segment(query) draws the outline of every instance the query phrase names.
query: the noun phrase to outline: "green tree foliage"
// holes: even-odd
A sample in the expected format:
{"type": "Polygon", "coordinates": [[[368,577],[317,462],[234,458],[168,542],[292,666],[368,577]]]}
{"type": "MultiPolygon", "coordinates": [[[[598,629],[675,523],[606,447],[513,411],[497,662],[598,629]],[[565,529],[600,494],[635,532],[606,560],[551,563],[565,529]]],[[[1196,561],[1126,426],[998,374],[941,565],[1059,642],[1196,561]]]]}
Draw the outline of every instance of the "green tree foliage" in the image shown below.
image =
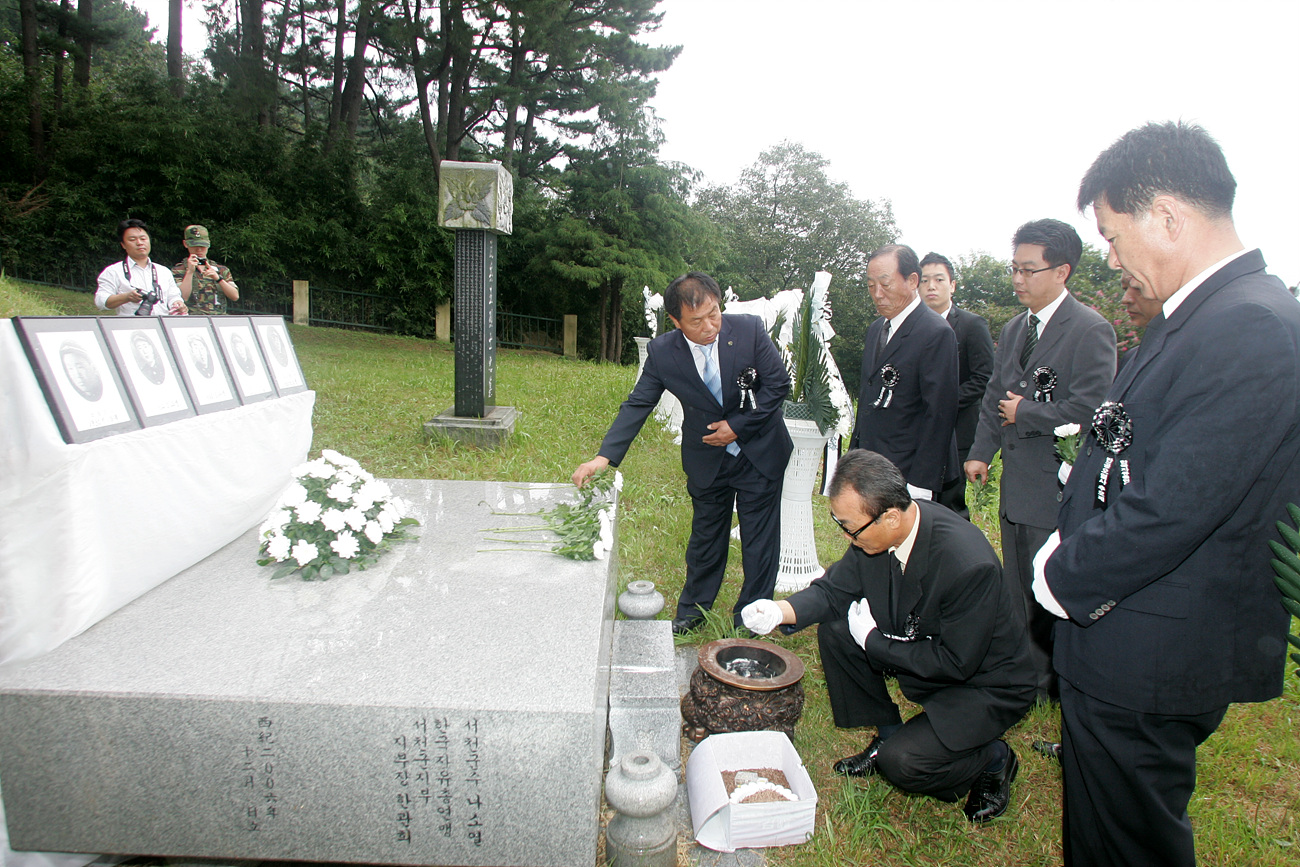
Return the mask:
{"type": "Polygon", "coordinates": [[[695,174],[683,166],[662,164],[655,158],[659,136],[648,113],[638,110],[629,118],[625,105],[614,103],[600,110],[600,123],[591,148],[569,148],[570,161],[561,178],[564,188],[549,211],[545,240],[537,244],[524,270],[544,281],[556,279],[574,288],[569,297],[595,316],[583,317],[597,327],[580,331],[580,340],[589,341],[596,357],[614,362],[635,358],[632,337],[642,332],[642,288],[647,285],[659,292],[672,279],[690,268],[706,268],[711,225],[686,204],[695,174]]]}
{"type": "Polygon", "coordinates": [[[659,287],[717,244],[706,221],[686,207],[692,172],[657,162],[658,139],[644,105],[654,92],[653,74],[668,67],[680,49],[648,46],[644,38],[661,20],[654,0],[208,0],[208,64],[176,69],[137,11],[117,0],[28,0],[0,10],[0,253],[10,270],[57,264],[92,274],[121,254],[112,230],[125,217],[143,218],[154,228],[156,260],[179,261],[181,227],[199,221],[213,230],[217,253],[252,288],[251,274],[377,292],[393,301],[389,325],[410,333],[431,334],[435,306],[451,294],[453,233],[437,228],[437,178],[440,159],[500,160],[516,174],[516,235],[500,241],[502,308],[551,316],[578,312],[590,354],[617,360],[631,344],[625,322],[640,323],[640,286],[659,287]],[[86,78],[63,96],[62,66],[71,57],[86,78]],[[31,37],[25,56],[21,32],[25,22],[31,37]]]}
{"type": "Polygon", "coordinates": [[[742,300],[770,296],[785,289],[807,287],[817,270],[827,270],[834,275],[829,294],[837,336],[832,342],[832,352],[851,393],[857,392],[862,344],[875,311],[865,286],[867,256],[875,249],[891,242],[898,236],[890,203],[856,200],[846,183],[830,180],[825,158],[789,140],[763,152],[755,163],[744,170],[736,185],[711,187],[701,192],[696,207],[718,226],[726,249],[715,273],[721,285],[733,288],[742,300]]]}

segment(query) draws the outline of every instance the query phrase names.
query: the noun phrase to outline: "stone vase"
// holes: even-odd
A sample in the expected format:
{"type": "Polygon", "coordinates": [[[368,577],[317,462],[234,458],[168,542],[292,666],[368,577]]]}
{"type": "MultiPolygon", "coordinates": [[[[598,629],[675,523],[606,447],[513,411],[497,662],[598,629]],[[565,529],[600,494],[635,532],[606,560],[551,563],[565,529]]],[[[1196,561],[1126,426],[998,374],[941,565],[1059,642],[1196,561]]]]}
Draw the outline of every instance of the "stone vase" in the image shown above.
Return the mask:
{"type": "Polygon", "coordinates": [[[618,609],[630,620],[650,620],[662,611],[665,605],[665,600],[662,594],[657,591],[653,582],[646,580],[631,581],[627,588],[618,598],[618,609]]]}
{"type": "Polygon", "coordinates": [[[654,752],[643,750],[627,754],[607,775],[605,783],[605,800],[617,813],[606,828],[606,860],[613,867],[675,867],[677,860],[676,849],[677,831],[673,808],[676,801],[678,786],[676,776],[668,769],[654,752]]]}

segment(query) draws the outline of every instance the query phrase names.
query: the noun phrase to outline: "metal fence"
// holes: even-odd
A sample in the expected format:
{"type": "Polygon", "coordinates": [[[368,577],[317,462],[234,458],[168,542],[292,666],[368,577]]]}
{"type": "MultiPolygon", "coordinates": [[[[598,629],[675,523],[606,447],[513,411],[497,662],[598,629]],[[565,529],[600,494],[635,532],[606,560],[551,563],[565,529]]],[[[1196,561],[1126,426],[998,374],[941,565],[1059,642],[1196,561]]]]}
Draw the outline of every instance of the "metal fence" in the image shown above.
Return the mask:
{"type": "Polygon", "coordinates": [[[517,314],[505,313],[498,311],[496,317],[498,346],[540,350],[563,354],[563,319],[558,319],[517,314]]]}
{"type": "MultiPolygon", "coordinates": [[[[334,288],[315,283],[310,286],[309,325],[360,329],[378,332],[392,332],[387,322],[394,300],[374,293],[334,288]]],[[[538,350],[563,354],[564,319],[508,313],[498,310],[496,317],[498,347],[538,350]]],[[[293,281],[266,278],[246,273],[235,277],[240,289],[240,299],[228,305],[228,313],[240,315],[280,315],[292,321],[294,313],[293,281]]],[[[99,270],[81,266],[39,263],[35,265],[13,264],[11,276],[22,281],[85,292],[94,292],[99,270]]]]}

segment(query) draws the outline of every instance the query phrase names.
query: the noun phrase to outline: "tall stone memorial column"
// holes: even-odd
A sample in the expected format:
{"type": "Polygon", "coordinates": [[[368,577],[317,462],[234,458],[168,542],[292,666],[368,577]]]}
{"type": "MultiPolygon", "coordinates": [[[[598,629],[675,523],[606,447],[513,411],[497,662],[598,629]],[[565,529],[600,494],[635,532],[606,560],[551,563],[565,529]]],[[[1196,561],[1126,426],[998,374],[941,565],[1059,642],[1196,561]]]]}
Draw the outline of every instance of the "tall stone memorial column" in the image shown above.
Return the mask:
{"type": "Polygon", "coordinates": [[[496,341],[497,236],[512,232],[513,185],[511,173],[498,163],[443,161],[440,167],[439,202],[439,225],[455,231],[454,285],[455,405],[425,424],[426,436],[441,435],[480,446],[495,447],[511,435],[517,415],[515,408],[495,405],[496,341]]]}

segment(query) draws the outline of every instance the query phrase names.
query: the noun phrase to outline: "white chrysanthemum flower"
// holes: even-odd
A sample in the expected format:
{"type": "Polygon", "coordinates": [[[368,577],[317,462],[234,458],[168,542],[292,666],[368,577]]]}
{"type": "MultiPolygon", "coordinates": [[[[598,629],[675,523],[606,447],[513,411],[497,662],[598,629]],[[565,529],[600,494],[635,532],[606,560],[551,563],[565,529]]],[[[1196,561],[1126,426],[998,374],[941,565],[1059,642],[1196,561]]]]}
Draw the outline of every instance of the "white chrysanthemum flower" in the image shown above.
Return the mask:
{"type": "Polygon", "coordinates": [[[320,504],[310,500],[301,504],[295,508],[295,514],[298,521],[305,524],[309,524],[318,520],[321,516],[323,510],[320,504]]]}
{"type": "Polygon", "coordinates": [[[284,508],[294,508],[307,500],[308,495],[308,491],[302,484],[295,482],[288,487],[282,495],[279,502],[279,507],[284,508]]]}
{"type": "Polygon", "coordinates": [[[292,513],[286,509],[275,509],[267,518],[260,529],[259,536],[265,537],[281,530],[292,518],[292,513]]]}
{"type": "Polygon", "coordinates": [[[351,559],[356,555],[359,549],[359,543],[355,536],[349,532],[344,532],[336,539],[330,543],[331,548],[343,559],[351,559]]]}
{"type": "Polygon", "coordinates": [[[323,459],[316,459],[305,464],[305,475],[316,478],[324,479],[328,479],[333,477],[336,471],[335,467],[327,461],[323,459]]]}
{"type": "Polygon", "coordinates": [[[379,524],[375,521],[369,521],[365,524],[364,531],[365,535],[372,543],[377,545],[382,541],[384,533],[379,524]]]}
{"type": "Polygon", "coordinates": [[[356,460],[340,453],[332,449],[322,449],[322,458],[329,461],[340,468],[358,469],[361,465],[356,460]]]}
{"type": "Polygon", "coordinates": [[[593,555],[594,559],[599,561],[604,559],[608,550],[607,546],[604,545],[603,540],[599,539],[593,544],[593,555]]]}
{"type": "Polygon", "coordinates": [[[394,522],[387,511],[383,511],[375,517],[374,521],[378,523],[381,529],[384,534],[391,532],[394,526],[394,522]]]}
{"type": "Polygon", "coordinates": [[[282,561],[288,558],[290,551],[290,540],[285,536],[280,534],[276,534],[269,539],[266,546],[266,552],[267,556],[278,562],[282,561]]]}
{"type": "Polygon", "coordinates": [[[408,515],[410,511],[410,506],[406,501],[399,497],[392,497],[386,504],[386,509],[390,511],[394,517],[395,521],[400,520],[408,515]]]}
{"type": "Polygon", "coordinates": [[[1062,438],[1080,433],[1081,429],[1079,424],[1070,423],[1057,426],[1054,431],[1055,436],[1062,438]]]}
{"type": "Polygon", "coordinates": [[[343,513],[345,521],[350,528],[355,531],[359,531],[363,529],[367,520],[364,511],[354,506],[343,513]]]}
{"type": "Polygon", "coordinates": [[[345,516],[343,511],[336,509],[327,509],[322,512],[320,516],[320,522],[325,528],[331,532],[337,533],[345,528],[346,522],[345,516]]]}
{"type": "Polygon", "coordinates": [[[614,475],[613,488],[614,492],[621,492],[623,485],[623,477],[620,471],[616,470],[614,475]]]}
{"type": "Polygon", "coordinates": [[[316,545],[305,540],[299,540],[292,548],[291,554],[296,561],[301,566],[306,566],[319,556],[319,551],[316,545]]]}
{"type": "Polygon", "coordinates": [[[332,499],[338,502],[346,504],[352,502],[353,494],[350,484],[346,483],[342,481],[338,481],[327,489],[326,494],[332,499]]]}

